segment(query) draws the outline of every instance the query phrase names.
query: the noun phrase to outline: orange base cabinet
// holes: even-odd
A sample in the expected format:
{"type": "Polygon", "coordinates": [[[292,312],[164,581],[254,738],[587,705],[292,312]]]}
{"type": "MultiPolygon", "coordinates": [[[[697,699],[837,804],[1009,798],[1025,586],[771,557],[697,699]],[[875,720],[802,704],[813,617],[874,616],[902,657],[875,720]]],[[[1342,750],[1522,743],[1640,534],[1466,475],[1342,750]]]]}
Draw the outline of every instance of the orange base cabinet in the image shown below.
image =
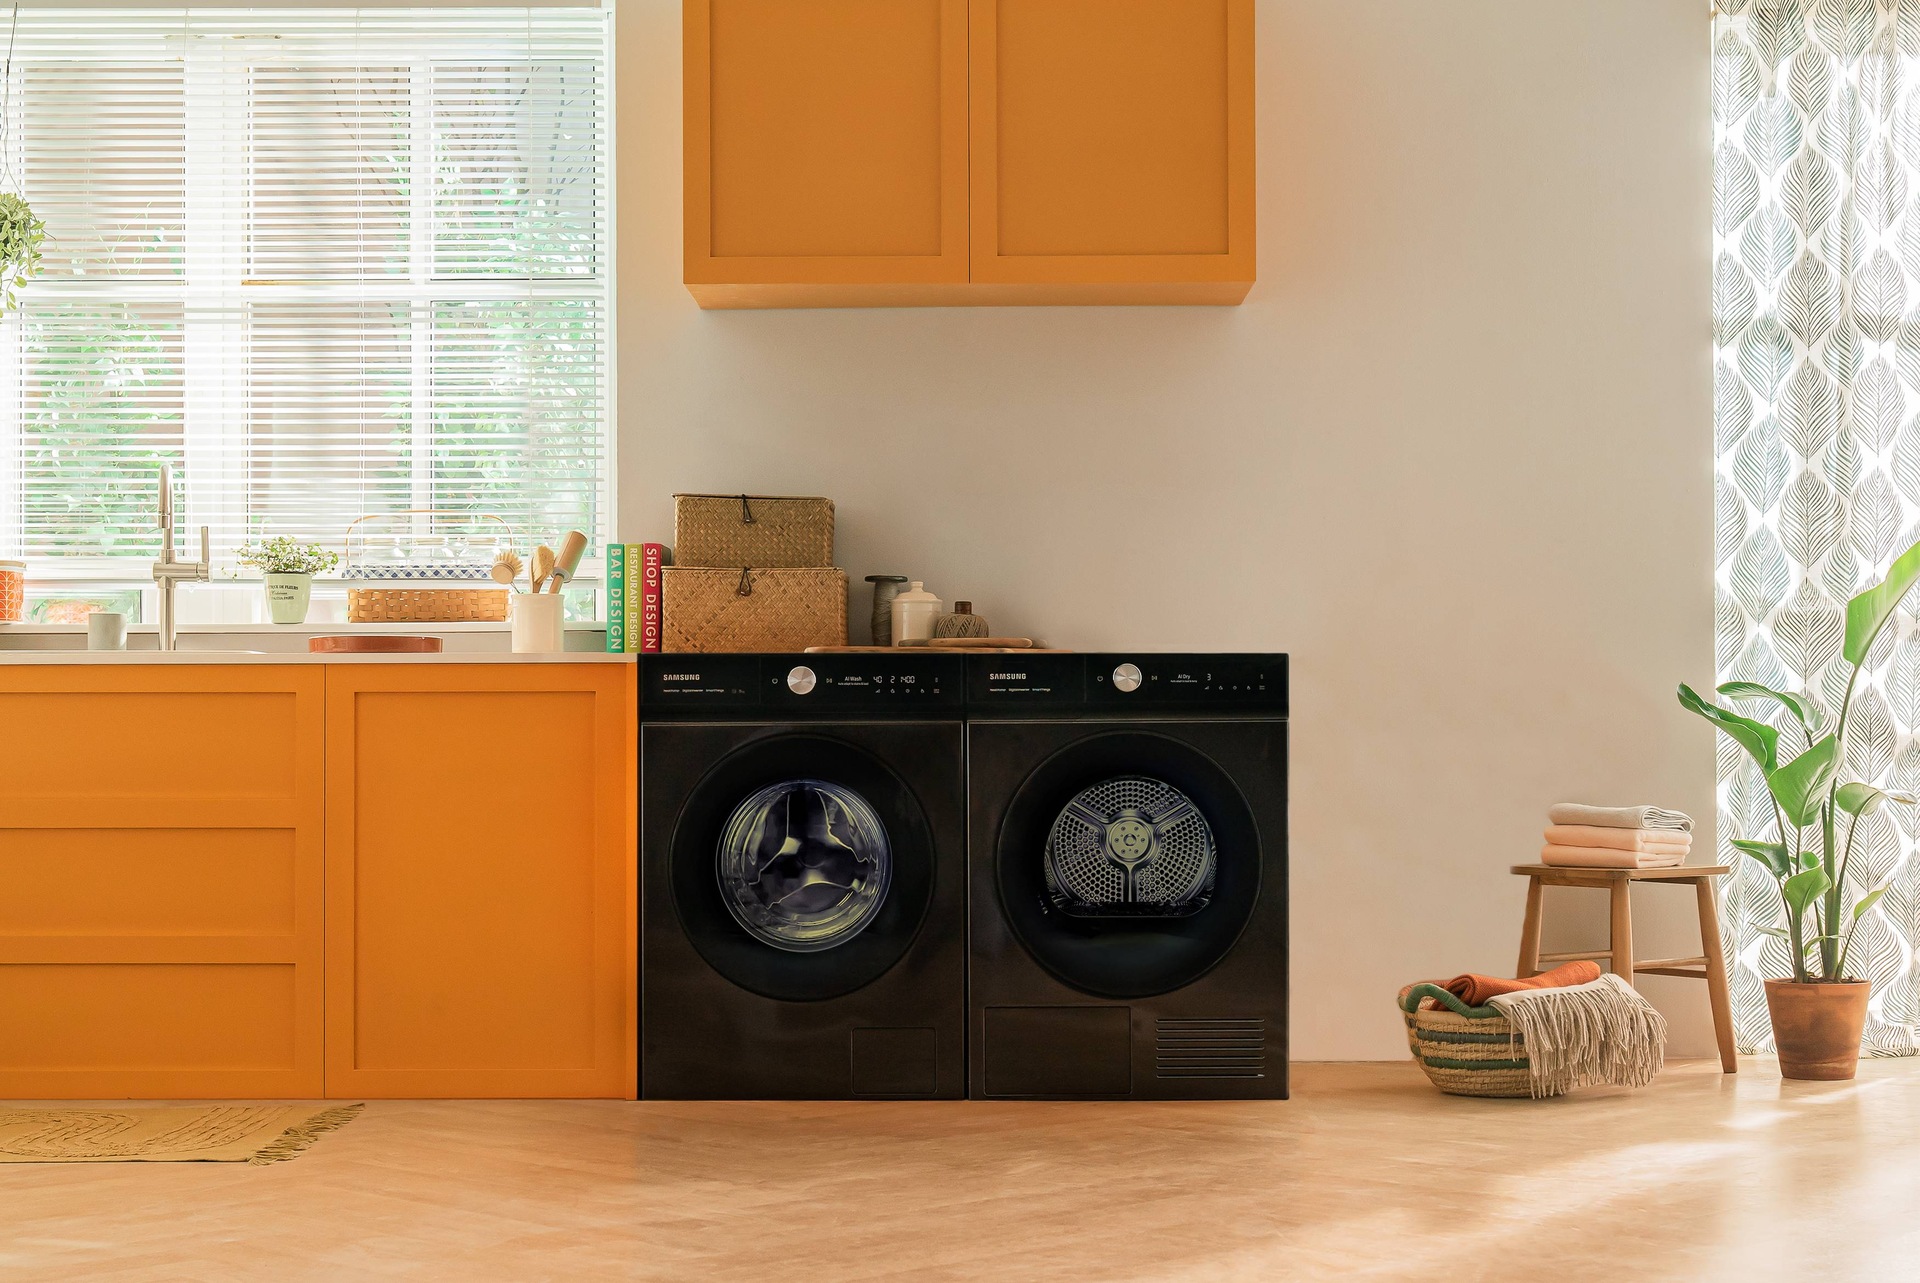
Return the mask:
{"type": "Polygon", "coordinates": [[[326,1090],[333,1097],[633,1097],[637,1087],[636,868],[632,853],[635,671],[630,664],[337,665],[327,667],[326,1090]]]}
{"type": "Polygon", "coordinates": [[[1255,278],[1254,0],[683,0],[685,283],[702,308],[1114,304],[1229,305],[1243,301],[1255,278]]]}
{"type": "Polygon", "coordinates": [[[0,978],[0,1098],[319,1097],[323,1091],[322,668],[310,665],[105,667],[0,665],[0,978]]]}

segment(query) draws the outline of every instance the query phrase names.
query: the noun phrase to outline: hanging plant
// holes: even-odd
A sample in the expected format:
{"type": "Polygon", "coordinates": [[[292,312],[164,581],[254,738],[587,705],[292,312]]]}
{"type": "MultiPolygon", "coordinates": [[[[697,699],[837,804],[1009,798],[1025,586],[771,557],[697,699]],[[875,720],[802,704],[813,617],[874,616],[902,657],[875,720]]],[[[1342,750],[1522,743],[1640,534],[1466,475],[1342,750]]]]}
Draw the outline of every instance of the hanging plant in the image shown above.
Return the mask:
{"type": "MultiPolygon", "coordinates": [[[[44,222],[36,216],[24,196],[8,191],[0,191],[0,314],[16,307],[18,287],[39,272],[45,229],[44,222]]],[[[13,183],[12,152],[6,130],[11,120],[12,66],[19,8],[17,1],[12,7],[4,71],[0,73],[0,170],[9,184],[13,183]]]]}
{"type": "Polygon", "coordinates": [[[39,272],[45,231],[43,221],[36,216],[27,201],[17,194],[0,192],[0,311],[11,310],[16,304],[19,285],[39,272]]]}

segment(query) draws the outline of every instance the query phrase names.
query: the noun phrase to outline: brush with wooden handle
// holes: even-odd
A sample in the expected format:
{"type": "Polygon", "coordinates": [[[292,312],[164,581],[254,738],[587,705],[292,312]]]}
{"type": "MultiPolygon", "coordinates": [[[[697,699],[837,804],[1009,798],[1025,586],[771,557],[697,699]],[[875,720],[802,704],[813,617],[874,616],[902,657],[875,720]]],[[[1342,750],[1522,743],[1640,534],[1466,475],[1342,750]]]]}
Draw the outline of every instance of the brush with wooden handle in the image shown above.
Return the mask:
{"type": "Polygon", "coordinates": [[[530,578],[529,593],[539,594],[545,591],[545,584],[553,571],[555,560],[553,550],[544,545],[539,545],[534,550],[528,572],[530,578]]]}
{"type": "Polygon", "coordinates": [[[565,584],[573,579],[587,546],[587,536],[582,532],[575,530],[567,533],[555,560],[551,585],[548,591],[557,594],[561,592],[565,584]]]}

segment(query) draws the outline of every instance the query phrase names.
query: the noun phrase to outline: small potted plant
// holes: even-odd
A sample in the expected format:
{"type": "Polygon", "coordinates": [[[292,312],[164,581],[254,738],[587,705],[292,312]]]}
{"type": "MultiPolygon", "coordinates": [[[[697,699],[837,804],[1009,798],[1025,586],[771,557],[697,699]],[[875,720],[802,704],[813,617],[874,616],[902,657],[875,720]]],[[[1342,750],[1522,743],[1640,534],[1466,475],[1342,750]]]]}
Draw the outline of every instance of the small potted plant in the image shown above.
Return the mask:
{"type": "Polygon", "coordinates": [[[1765,979],[1764,986],[1783,1077],[1803,1079],[1853,1079],[1870,995],[1869,983],[1850,974],[1851,942],[1861,919],[1887,891],[1885,883],[1853,898],[1848,895],[1855,836],[1861,822],[1889,801],[1912,806],[1920,799],[1864,782],[1841,782],[1850,713],[1860,674],[1907,593],[1920,579],[1920,543],[1895,560],[1883,581],[1850,599],[1845,612],[1842,655],[1852,666],[1836,718],[1808,695],[1738,681],[1721,684],[1716,693],[1728,699],[1763,701],[1776,723],[1745,716],[1700,696],[1683,683],[1678,691],[1682,706],[1712,722],[1757,761],[1771,796],[1775,821],[1773,833],[1732,841],[1734,847],[1763,865],[1775,883],[1785,912],[1783,925],[1762,928],[1786,943],[1792,976],[1765,979]]]}
{"type": "Polygon", "coordinates": [[[299,624],[304,622],[309,609],[313,574],[333,569],[339,563],[339,555],[317,543],[302,543],[289,536],[278,536],[239,548],[236,560],[240,563],[262,571],[270,615],[275,624],[299,624]]]}

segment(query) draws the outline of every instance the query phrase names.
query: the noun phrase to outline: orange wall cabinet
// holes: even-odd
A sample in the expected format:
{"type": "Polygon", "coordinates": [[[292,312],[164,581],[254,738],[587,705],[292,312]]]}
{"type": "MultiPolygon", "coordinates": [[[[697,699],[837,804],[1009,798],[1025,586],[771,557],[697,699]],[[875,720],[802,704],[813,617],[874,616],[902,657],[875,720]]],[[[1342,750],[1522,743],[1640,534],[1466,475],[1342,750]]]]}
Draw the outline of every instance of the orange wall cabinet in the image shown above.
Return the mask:
{"type": "Polygon", "coordinates": [[[967,280],[967,0],[685,0],[683,38],[685,86],[685,281],[703,307],[898,303],[921,287],[967,280]]]}
{"type": "Polygon", "coordinates": [[[1243,300],[1254,279],[1253,0],[971,0],[971,279],[979,284],[1080,287],[1087,301],[1235,304],[1243,300]]]}
{"type": "Polygon", "coordinates": [[[326,1088],[329,1096],[444,1097],[632,1097],[636,1089],[635,863],[632,852],[634,670],[631,665],[584,664],[340,665],[327,667],[326,886],[326,1088]]]}
{"type": "Polygon", "coordinates": [[[1254,0],[684,0],[686,283],[703,307],[989,304],[1233,304],[1243,300],[1254,279],[1254,0]]]}
{"type": "Polygon", "coordinates": [[[323,670],[315,665],[96,667],[0,666],[0,1063],[0,1098],[317,1097],[323,1091],[323,670]]]}

